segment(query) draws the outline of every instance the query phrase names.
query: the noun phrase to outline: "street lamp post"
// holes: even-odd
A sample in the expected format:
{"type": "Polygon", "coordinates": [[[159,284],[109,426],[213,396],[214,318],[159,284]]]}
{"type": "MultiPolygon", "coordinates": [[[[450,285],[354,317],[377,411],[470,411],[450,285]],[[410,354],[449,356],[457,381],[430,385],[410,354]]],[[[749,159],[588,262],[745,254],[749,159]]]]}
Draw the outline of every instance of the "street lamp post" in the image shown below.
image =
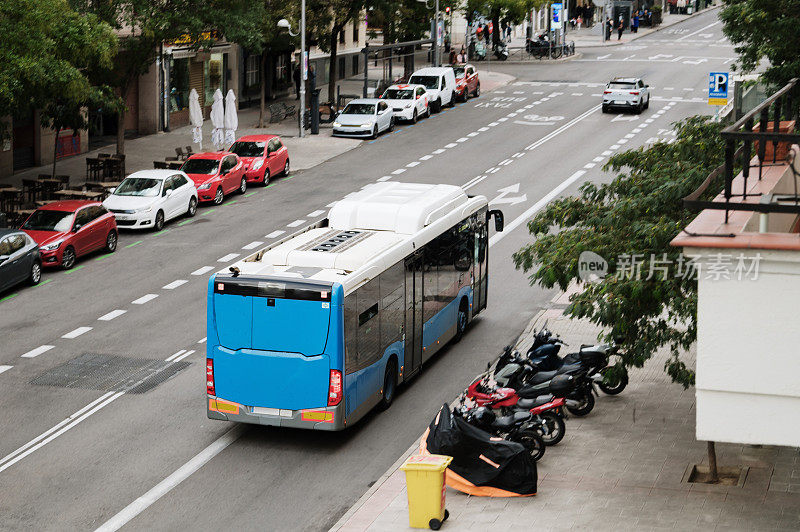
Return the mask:
{"type": "MultiPolygon", "coordinates": [[[[439,0],[435,0],[435,14],[434,23],[431,36],[434,40],[433,45],[433,50],[434,58],[433,62],[435,67],[442,66],[440,65],[439,50],[439,46],[438,42],[439,38],[439,0]]],[[[426,7],[430,10],[427,0],[417,0],[418,2],[425,3],[426,7]]]]}
{"type": "MultiPolygon", "coordinates": [[[[306,34],[305,30],[306,24],[306,4],[305,0],[301,0],[301,17],[299,33],[301,40],[300,73],[301,71],[300,79],[299,98],[300,102],[299,121],[299,137],[302,138],[305,136],[304,125],[304,121],[306,105],[305,92],[305,84],[307,73],[306,40],[306,34]]],[[[286,28],[291,36],[297,36],[297,33],[292,33],[290,24],[287,19],[280,19],[277,24],[278,28],[286,28]]]]}

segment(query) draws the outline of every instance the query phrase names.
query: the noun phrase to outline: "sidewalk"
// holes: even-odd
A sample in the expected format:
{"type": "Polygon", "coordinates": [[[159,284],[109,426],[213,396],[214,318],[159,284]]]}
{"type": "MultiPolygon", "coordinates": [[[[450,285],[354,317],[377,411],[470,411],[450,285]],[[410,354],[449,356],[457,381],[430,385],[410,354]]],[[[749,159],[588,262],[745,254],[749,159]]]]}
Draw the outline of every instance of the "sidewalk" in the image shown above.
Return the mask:
{"type": "MultiPolygon", "coordinates": [[[[538,495],[528,498],[478,498],[447,488],[447,507],[451,516],[442,528],[448,530],[653,530],[800,530],[800,452],[795,448],[717,444],[718,465],[750,467],[742,488],[687,483],[682,480],[690,464],[706,463],[706,444],[694,438],[694,391],[672,383],[662,368],[669,355],[664,349],[642,368],[630,370],[630,385],[618,396],[600,395],[595,410],[585,418],[569,417],[565,439],[557,446],[549,447],[538,465],[538,495]]],[[[407,455],[417,451],[414,445],[331,530],[344,532],[413,530],[408,527],[407,498],[403,473],[397,469],[407,455]]],[[[548,321],[548,327],[562,336],[572,349],[595,340],[599,328],[586,321],[571,320],[562,315],[567,299],[563,295],[531,321],[518,345],[521,350],[530,346],[533,330],[548,321]]],[[[694,365],[694,352],[683,355],[688,366],[694,365]]]]}

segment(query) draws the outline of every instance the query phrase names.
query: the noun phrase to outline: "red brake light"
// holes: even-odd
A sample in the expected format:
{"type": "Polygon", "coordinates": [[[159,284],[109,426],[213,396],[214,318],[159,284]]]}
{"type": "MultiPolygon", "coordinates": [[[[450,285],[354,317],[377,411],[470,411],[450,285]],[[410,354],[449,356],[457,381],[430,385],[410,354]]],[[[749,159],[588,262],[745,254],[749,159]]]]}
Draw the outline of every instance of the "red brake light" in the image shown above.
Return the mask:
{"type": "Polygon", "coordinates": [[[639,91],[631,91],[630,94],[635,95],[639,95],[639,91]]]}
{"type": "Polygon", "coordinates": [[[206,368],[207,390],[207,394],[211,395],[215,395],[214,372],[213,363],[213,359],[207,358],[206,363],[206,368]]]}
{"type": "Polygon", "coordinates": [[[609,94],[613,91],[607,90],[606,90],[605,89],[604,94],[609,94]]]}
{"type": "Polygon", "coordinates": [[[342,373],[337,370],[330,370],[329,392],[328,401],[328,406],[336,406],[341,402],[343,395],[342,373]]]}

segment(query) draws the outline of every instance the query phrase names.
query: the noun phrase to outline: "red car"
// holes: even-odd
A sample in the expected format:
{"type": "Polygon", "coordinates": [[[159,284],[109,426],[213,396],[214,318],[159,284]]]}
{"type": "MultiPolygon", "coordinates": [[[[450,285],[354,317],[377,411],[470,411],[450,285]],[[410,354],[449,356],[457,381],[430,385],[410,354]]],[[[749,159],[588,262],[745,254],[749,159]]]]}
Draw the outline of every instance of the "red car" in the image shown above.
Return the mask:
{"type": "Polygon", "coordinates": [[[216,205],[222,204],[225,196],[234,192],[245,193],[247,186],[247,181],[245,175],[246,166],[236,154],[228,152],[197,153],[188,158],[181,168],[195,184],[198,192],[198,198],[201,203],[211,201],[216,205]]]}
{"type": "Polygon", "coordinates": [[[231,146],[230,152],[237,154],[246,166],[246,179],[248,183],[260,183],[267,185],[272,177],[279,176],[289,176],[289,163],[288,150],[277,135],[249,135],[240,138],[231,146]]]}
{"type": "Polygon", "coordinates": [[[73,268],[77,258],[99,249],[104,249],[108,252],[116,251],[118,239],[117,227],[114,215],[105,209],[100,202],[82,200],[69,200],[50,203],[39,208],[26,220],[21,229],[37,242],[43,266],[60,266],[66,269],[73,268]]]}
{"type": "Polygon", "coordinates": [[[456,82],[456,99],[460,101],[465,101],[470,97],[478,97],[480,94],[480,83],[477,71],[474,65],[466,64],[460,65],[452,65],[455,74],[456,82]]]}

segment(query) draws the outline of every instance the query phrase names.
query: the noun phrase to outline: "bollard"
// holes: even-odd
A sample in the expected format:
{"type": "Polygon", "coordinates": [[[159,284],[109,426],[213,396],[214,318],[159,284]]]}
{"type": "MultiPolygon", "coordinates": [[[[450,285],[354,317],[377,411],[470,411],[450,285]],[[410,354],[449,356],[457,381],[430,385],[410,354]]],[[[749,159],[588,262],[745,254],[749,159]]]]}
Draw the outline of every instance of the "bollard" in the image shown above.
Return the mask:
{"type": "Polygon", "coordinates": [[[315,135],[319,134],[320,115],[319,110],[319,96],[321,89],[316,88],[312,90],[311,97],[311,125],[311,134],[315,135]]]}

